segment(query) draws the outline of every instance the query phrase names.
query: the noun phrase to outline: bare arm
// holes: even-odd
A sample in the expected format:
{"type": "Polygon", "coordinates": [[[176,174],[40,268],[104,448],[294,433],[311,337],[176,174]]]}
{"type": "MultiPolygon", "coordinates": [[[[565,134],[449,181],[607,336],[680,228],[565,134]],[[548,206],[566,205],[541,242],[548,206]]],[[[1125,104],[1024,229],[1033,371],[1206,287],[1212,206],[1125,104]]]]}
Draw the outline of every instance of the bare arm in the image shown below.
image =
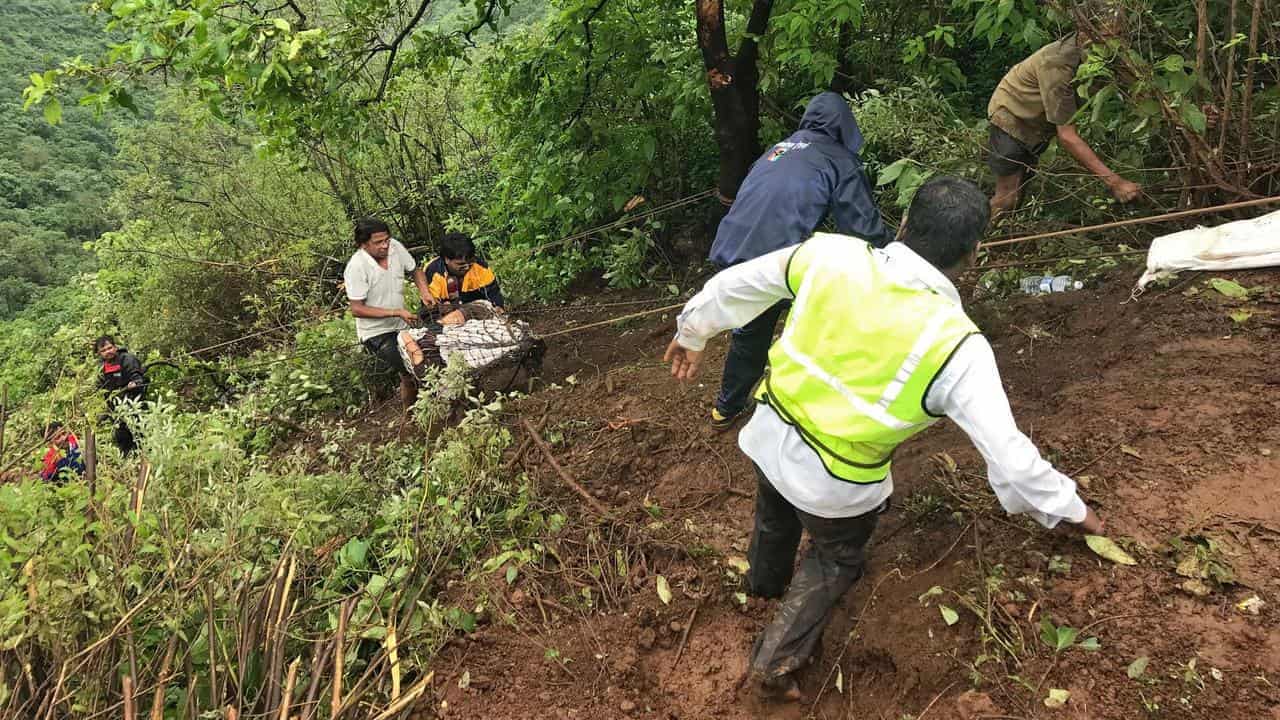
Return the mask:
{"type": "Polygon", "coordinates": [[[420,265],[412,272],[413,282],[417,289],[420,299],[425,307],[430,307],[438,303],[429,289],[424,266],[420,265]]]}
{"type": "Polygon", "coordinates": [[[366,304],[364,300],[349,299],[349,308],[352,314],[358,318],[373,319],[398,317],[410,323],[416,321],[416,316],[406,309],[394,309],[374,307],[366,304]]]}
{"type": "Polygon", "coordinates": [[[1107,186],[1115,198],[1122,202],[1130,202],[1141,192],[1141,187],[1113,172],[1097,155],[1083,138],[1079,134],[1074,124],[1057,125],[1057,138],[1064,149],[1083,167],[1101,179],[1107,186]]]}

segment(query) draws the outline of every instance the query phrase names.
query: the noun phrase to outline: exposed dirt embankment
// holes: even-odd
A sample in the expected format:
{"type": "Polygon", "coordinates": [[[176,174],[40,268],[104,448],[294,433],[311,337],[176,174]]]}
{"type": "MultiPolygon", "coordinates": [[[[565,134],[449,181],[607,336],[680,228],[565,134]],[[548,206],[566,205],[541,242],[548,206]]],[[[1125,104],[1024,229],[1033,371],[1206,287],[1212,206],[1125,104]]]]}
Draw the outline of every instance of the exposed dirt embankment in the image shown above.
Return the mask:
{"type": "MultiPolygon", "coordinates": [[[[1099,290],[973,306],[972,310],[994,345],[1019,424],[1060,469],[1080,477],[1082,491],[1108,523],[1109,534],[1138,560],[1135,566],[1117,566],[1094,555],[1078,537],[1044,531],[1026,519],[1005,517],[986,488],[984,465],[961,433],[945,422],[900,449],[895,504],[876,532],[867,574],[838,610],[819,660],[801,676],[806,702],[788,707],[759,702],[749,690],[735,691],[751,644],[773,606],[741,603],[733,558],[743,557],[752,513],[753,476],[732,435],[717,436],[704,429],[725,342],[715,344],[701,385],[686,387],[671,382],[658,359],[674,325],[671,315],[565,337],[549,350],[548,371],[563,387],[542,390],[520,403],[531,422],[547,416],[546,434],[562,467],[614,515],[590,532],[591,512],[534,448],[522,463],[544,492],[560,497],[580,531],[566,538],[561,554],[576,557],[577,574],[554,562],[508,586],[497,578],[498,603],[489,626],[452,645],[438,661],[435,694],[418,713],[461,718],[930,718],[1203,718],[1253,720],[1280,716],[1280,360],[1270,311],[1280,308],[1272,291],[1254,292],[1252,317],[1240,325],[1202,277],[1126,305],[1128,275],[1099,290]],[[1043,620],[1080,631],[1075,645],[1056,653],[1040,638],[1043,620]],[[1065,707],[1045,707],[1050,688],[1069,691],[1065,707]],[[669,605],[657,593],[658,575],[672,588],[669,605]],[[954,610],[959,620],[948,626],[939,604],[954,610]],[[1096,636],[1096,651],[1079,645],[1096,636]]],[[[1245,286],[1280,285],[1280,274],[1259,272],[1234,275],[1245,286]]],[[[538,321],[546,331],[565,327],[563,319],[549,315],[538,321]]]]}

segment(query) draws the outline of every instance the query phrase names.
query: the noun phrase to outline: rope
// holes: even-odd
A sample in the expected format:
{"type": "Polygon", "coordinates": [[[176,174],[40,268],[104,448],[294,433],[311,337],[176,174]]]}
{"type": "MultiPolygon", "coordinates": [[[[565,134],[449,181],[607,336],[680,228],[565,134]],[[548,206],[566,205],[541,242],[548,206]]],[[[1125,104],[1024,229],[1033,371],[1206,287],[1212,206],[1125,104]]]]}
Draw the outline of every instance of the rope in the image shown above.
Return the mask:
{"type": "MultiPolygon", "coordinates": [[[[548,305],[524,307],[508,310],[509,315],[523,315],[544,313],[569,312],[577,310],[586,309],[585,307],[566,304],[548,305]]],[[[649,298],[651,299],[594,303],[590,304],[590,309],[653,304],[663,302],[668,298],[649,298]]]]}
{"type": "Polygon", "coordinates": [[[619,227],[682,207],[714,195],[717,191],[713,188],[660,205],[638,214],[621,218],[562,238],[557,240],[530,247],[521,251],[513,252],[513,255],[532,254],[588,237],[592,235],[619,227]]]}
{"type": "Polygon", "coordinates": [[[983,249],[1031,241],[1092,232],[1121,227],[1158,222],[1199,215],[1209,214],[1276,203],[1280,202],[1280,196],[1275,196],[1202,208],[1179,211],[1141,218],[1137,218],[1077,228],[986,242],[979,246],[983,249]]]}
{"type": "Polygon", "coordinates": [[[1148,253],[1147,249],[1102,253],[1086,255],[1072,255],[1049,258],[1039,258],[1001,263],[979,265],[966,269],[965,273],[980,272],[995,269],[1053,263],[1068,260],[1086,260],[1113,257],[1122,257],[1148,253]]]}
{"type": "MultiPolygon", "coordinates": [[[[322,320],[327,316],[334,314],[338,310],[329,310],[317,317],[312,318],[306,317],[274,327],[248,334],[209,346],[190,351],[165,359],[170,362],[194,356],[201,353],[231,345],[253,338],[291,328],[305,322],[322,320]]],[[[346,308],[340,308],[344,313],[346,308]]]]}
{"type": "MultiPolygon", "coordinates": [[[[247,371],[259,369],[310,355],[328,353],[346,349],[360,347],[363,343],[358,342],[349,344],[296,352],[272,359],[194,373],[186,373],[172,380],[153,380],[148,383],[149,387],[178,384],[202,377],[225,374],[241,374],[247,371]]],[[[682,308],[685,303],[678,303],[662,307],[636,312],[613,318],[537,336],[541,339],[571,334],[594,328],[613,324],[627,320],[682,308]]],[[[237,342],[243,338],[228,342],[237,342]]]]}
{"type": "Polygon", "coordinates": [[[614,324],[622,321],[682,308],[685,303],[679,303],[629,314],[572,328],[562,330],[538,336],[543,339],[570,334],[597,327],[614,324]]]}

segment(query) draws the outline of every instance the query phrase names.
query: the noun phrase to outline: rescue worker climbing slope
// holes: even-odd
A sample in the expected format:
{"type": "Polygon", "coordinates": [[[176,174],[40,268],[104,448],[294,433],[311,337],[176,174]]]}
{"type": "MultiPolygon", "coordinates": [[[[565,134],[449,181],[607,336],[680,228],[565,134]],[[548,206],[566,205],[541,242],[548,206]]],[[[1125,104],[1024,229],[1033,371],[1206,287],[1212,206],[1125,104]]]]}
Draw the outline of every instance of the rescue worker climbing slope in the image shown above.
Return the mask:
{"type": "Polygon", "coordinates": [[[1119,202],[1128,203],[1140,196],[1141,187],[1111,170],[1080,135],[1074,121],[1078,109],[1076,91],[1073,82],[1087,48],[1096,42],[1105,42],[1123,33],[1124,17],[1116,10],[1102,10],[1090,3],[1081,3],[1074,9],[1078,32],[1046,45],[1015,66],[1002,78],[989,101],[988,112],[990,123],[988,165],[996,176],[996,188],[990,203],[993,216],[1016,209],[1023,189],[1033,174],[1040,157],[1054,138],[1084,168],[1100,179],[1119,202]]]}
{"type": "Polygon", "coordinates": [[[677,379],[691,379],[698,371],[706,341],[721,331],[740,325],[787,298],[796,304],[769,353],[770,371],[757,396],[759,407],[740,435],[739,446],[755,465],[758,480],[754,528],[749,550],[748,589],[755,597],[784,597],[776,615],[755,643],[749,667],[765,688],[792,700],[801,697],[793,673],[811,661],[835,605],[863,572],[864,550],[893,489],[891,460],[897,446],[945,415],[966,433],[987,462],[989,483],[1007,513],[1026,513],[1050,529],[1063,520],[1096,534],[1102,523],[1077,494],[1075,483],[1049,465],[1015,424],[990,345],[966,315],[956,289],[942,271],[959,269],[971,262],[990,215],[986,198],[973,182],[941,176],[922,185],[911,204],[897,240],[881,250],[851,237],[820,233],[797,248],[779,250],[717,274],[686,304],[666,356],[677,379]],[[794,559],[804,529],[811,543],[793,579],[794,559]]]}
{"type": "MultiPolygon", "coordinates": [[[[147,382],[145,371],[137,357],[124,348],[118,347],[113,337],[103,335],[95,341],[94,349],[102,362],[98,385],[99,389],[107,393],[108,408],[115,413],[125,403],[141,403],[144,398],[147,382]]],[[[118,418],[113,433],[113,441],[123,455],[130,455],[137,447],[135,436],[124,418],[118,418]]]]}
{"type": "MultiPolygon", "coordinates": [[[[879,246],[891,239],[871,194],[870,185],[858,156],[863,137],[847,102],[836,92],[823,92],[809,102],[797,132],[771,148],[754,163],[727,215],[722,219],[709,255],[712,262],[723,269],[805,241],[829,217],[838,231],[879,246]]],[[[720,431],[730,428],[749,408],[751,391],[763,374],[774,329],[788,303],[780,302],[734,331],[730,349],[725,361],[721,387],[712,414],[712,426],[720,431]]]]}

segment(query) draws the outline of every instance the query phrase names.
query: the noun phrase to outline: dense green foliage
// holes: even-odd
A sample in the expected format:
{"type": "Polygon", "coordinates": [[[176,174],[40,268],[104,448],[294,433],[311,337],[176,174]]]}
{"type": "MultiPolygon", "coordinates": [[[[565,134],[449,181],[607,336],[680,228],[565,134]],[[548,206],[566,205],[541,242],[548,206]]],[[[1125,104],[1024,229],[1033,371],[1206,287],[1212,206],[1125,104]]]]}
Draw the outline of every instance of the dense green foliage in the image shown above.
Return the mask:
{"type": "Polygon", "coordinates": [[[92,259],[80,246],[112,226],[104,205],[109,192],[109,172],[114,151],[109,126],[94,119],[91,110],[72,106],[60,111],[64,122],[54,127],[38,113],[21,113],[22,93],[32,72],[68,56],[97,54],[106,44],[100,28],[77,0],[9,1],[0,15],[0,77],[0,319],[7,318],[39,297],[44,288],[64,283],[92,265],[92,259]]]}
{"type": "MultiPolygon", "coordinates": [[[[695,273],[721,211],[710,193],[719,161],[711,99],[691,0],[241,0],[99,0],[87,16],[75,0],[19,0],[0,12],[5,80],[0,93],[0,310],[0,371],[9,399],[1,485],[0,706],[44,701],[68,658],[92,648],[69,685],[68,715],[88,715],[120,700],[122,676],[152,682],[169,647],[180,648],[184,679],[161,698],[172,718],[234,698],[259,714],[278,707],[283,668],[300,656],[299,685],[330,681],[329,669],[313,665],[348,609],[346,687],[373,667],[385,679],[398,654],[406,687],[427,671],[439,642],[474,624],[470,593],[440,594],[441,580],[533,562],[564,521],[497,462],[508,439],[492,403],[451,428],[455,405],[484,406],[454,374],[434,376],[415,413],[418,429],[392,433],[364,411],[381,388],[357,345],[339,285],[354,217],[376,213],[422,256],[447,229],[474,233],[514,301],[553,297],[587,274],[627,288],[695,273]],[[151,364],[154,405],[124,414],[140,432],[147,471],[100,442],[97,486],[33,482],[43,423],[56,418],[108,438],[111,427],[87,345],[109,331],[151,364]],[[25,662],[48,680],[14,682],[25,662]],[[273,605],[286,583],[299,610],[273,605]],[[139,105],[156,109],[140,120],[128,110],[139,105]]],[[[1122,208],[1056,148],[1047,153],[1022,210],[1003,221],[1001,233],[1098,221],[1194,202],[1275,192],[1280,170],[1272,158],[1280,129],[1280,49],[1270,31],[1252,32],[1251,4],[1222,1],[1150,0],[1130,8],[1132,34],[1093,47],[1080,71],[1081,130],[1110,166],[1145,185],[1143,205],[1122,208]]],[[[759,41],[760,141],[769,143],[792,131],[808,97],[835,84],[847,90],[867,140],[863,156],[887,219],[895,221],[922,180],[940,171],[992,182],[983,162],[986,98],[1009,66],[1073,26],[1058,4],[1021,0],[926,0],[914,3],[777,0],[759,41]]],[[[724,6],[731,47],[742,43],[753,2],[724,6]]],[[[1273,28],[1280,17],[1259,3],[1259,28],[1273,28]]],[[[363,688],[381,707],[388,687],[363,688]]],[[[1079,250],[1070,237],[1044,251],[1079,250]]],[[[1003,282],[1023,271],[1009,268],[987,278],[1003,282]]]]}

